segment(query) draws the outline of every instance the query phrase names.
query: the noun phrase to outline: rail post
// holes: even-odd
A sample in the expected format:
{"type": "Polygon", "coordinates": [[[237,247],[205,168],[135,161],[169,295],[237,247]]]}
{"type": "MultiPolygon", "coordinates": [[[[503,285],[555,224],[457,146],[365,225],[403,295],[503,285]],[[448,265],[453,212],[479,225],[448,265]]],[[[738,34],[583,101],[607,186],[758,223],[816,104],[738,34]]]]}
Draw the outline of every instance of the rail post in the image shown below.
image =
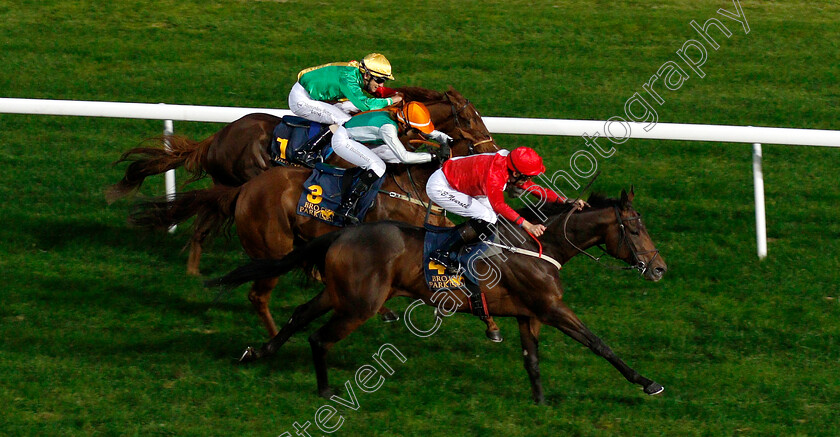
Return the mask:
{"type": "MultiPolygon", "coordinates": [[[[176,191],[175,170],[171,169],[165,172],[165,187],[167,199],[170,201],[174,199],[176,191]]],[[[171,146],[168,137],[174,134],[174,126],[172,120],[164,120],[164,145],[167,150],[171,150],[171,146]]],[[[177,225],[173,225],[167,230],[170,234],[175,232],[177,225]]]]}
{"type": "Polygon", "coordinates": [[[757,253],[760,260],[767,257],[766,218],[765,215],[765,204],[764,185],[762,167],[762,149],[760,143],[754,143],[752,148],[755,206],[757,253]]]}

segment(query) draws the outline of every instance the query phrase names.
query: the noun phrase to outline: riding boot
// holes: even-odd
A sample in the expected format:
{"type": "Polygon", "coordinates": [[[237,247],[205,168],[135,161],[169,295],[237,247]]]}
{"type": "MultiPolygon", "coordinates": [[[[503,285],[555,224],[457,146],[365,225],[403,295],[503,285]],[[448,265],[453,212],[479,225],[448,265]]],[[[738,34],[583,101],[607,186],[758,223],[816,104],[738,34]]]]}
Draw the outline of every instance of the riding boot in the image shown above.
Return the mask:
{"type": "Polygon", "coordinates": [[[469,295],[469,302],[472,314],[477,316],[482,320],[489,318],[489,313],[483,293],[479,285],[467,280],[465,282],[469,295]]]}
{"type": "Polygon", "coordinates": [[[315,162],[319,160],[319,156],[324,146],[329,143],[332,135],[331,129],[325,125],[319,133],[308,141],[295,152],[294,158],[296,162],[309,166],[313,166],[315,162]]]}
{"type": "Polygon", "coordinates": [[[490,236],[490,223],[477,219],[471,219],[457,226],[455,231],[452,236],[443,243],[440,249],[433,251],[430,255],[431,260],[448,268],[453,268],[453,258],[457,257],[462,247],[479,241],[481,235],[490,236]]]}
{"type": "Polygon", "coordinates": [[[355,216],[358,202],[368,191],[380,177],[372,170],[365,170],[359,177],[356,183],[348,193],[343,198],[342,202],[335,212],[336,216],[343,216],[351,223],[356,224],[361,221],[355,216]]]}

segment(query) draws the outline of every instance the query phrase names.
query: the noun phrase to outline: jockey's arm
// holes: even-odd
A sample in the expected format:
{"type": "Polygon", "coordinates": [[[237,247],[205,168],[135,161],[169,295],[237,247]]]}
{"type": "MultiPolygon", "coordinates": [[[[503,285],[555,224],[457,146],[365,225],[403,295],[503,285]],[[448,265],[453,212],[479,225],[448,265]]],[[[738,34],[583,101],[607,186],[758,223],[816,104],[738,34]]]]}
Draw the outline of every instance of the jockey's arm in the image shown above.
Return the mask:
{"type": "Polygon", "coordinates": [[[380,109],[393,104],[393,98],[379,98],[369,97],[358,84],[356,74],[351,70],[341,72],[339,79],[340,92],[361,111],[380,109]]]}
{"type": "Polygon", "coordinates": [[[448,144],[453,140],[450,136],[442,132],[437,130],[433,130],[433,131],[425,136],[430,139],[442,145],[448,144]]]}
{"type": "Polygon", "coordinates": [[[566,198],[558,194],[552,190],[541,186],[529,180],[519,185],[519,187],[527,191],[531,194],[541,199],[545,200],[549,202],[556,202],[560,203],[564,202],[566,198]]]}
{"type": "Polygon", "coordinates": [[[581,199],[574,200],[570,200],[558,194],[552,190],[541,186],[531,181],[527,181],[519,186],[533,195],[548,202],[566,203],[574,203],[579,211],[589,204],[581,199]]]}
{"type": "MultiPolygon", "coordinates": [[[[397,162],[407,164],[418,164],[430,162],[432,159],[433,155],[429,153],[423,153],[409,152],[400,140],[396,126],[389,124],[385,124],[380,129],[380,134],[384,142],[393,153],[398,160],[397,162]]],[[[389,160],[384,161],[389,162],[389,160]]]]}

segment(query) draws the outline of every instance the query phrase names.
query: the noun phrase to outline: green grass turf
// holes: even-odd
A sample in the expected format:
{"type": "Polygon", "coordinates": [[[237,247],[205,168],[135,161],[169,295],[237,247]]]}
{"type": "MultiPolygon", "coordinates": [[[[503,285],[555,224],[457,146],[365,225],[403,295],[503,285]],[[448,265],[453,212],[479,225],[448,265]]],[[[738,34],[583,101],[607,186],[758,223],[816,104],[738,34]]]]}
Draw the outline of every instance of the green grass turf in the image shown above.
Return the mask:
{"type": "MultiPolygon", "coordinates": [[[[385,325],[373,319],[333,349],[330,358],[332,385],[343,395],[342,385],[387,342],[407,357],[376,393],[356,391],[359,409],[338,408],[344,422],[334,435],[673,435],[837,436],[840,291],[838,287],[838,149],[764,145],[769,258],[756,260],[750,145],[630,140],[610,159],[600,159],[596,189],[612,196],[635,184],[636,204],[670,269],[663,281],[653,284],[630,274],[608,271],[578,257],[562,270],[567,302],[628,364],[667,387],[663,396],[650,398],[626,381],[606,362],[554,329],[544,327],[540,345],[547,406],[533,406],[513,320],[499,320],[507,341],[499,345],[484,341],[481,322],[463,315],[447,319],[438,334],[418,339],[403,324],[385,325]]],[[[130,201],[107,205],[102,192],[121,177],[122,168],[109,166],[121,152],[162,131],[160,121],[14,115],[0,114],[0,401],[0,435],[279,435],[315,418],[318,408],[331,402],[317,398],[307,336],[318,323],[293,338],[274,359],[248,366],[233,364],[244,346],[260,344],[265,335],[241,288],[221,300],[184,273],[186,227],[173,236],[139,231],[124,224],[130,201]]],[[[612,2],[432,1],[406,6],[404,2],[186,1],[0,1],[0,95],[14,97],[282,108],[297,70],[324,62],[357,59],[374,50],[386,54],[395,67],[396,86],[456,87],[487,116],[600,119],[622,114],[625,103],[665,61],[680,61],[675,52],[695,34],[688,22],[703,23],[720,8],[734,11],[731,1],[612,2]]],[[[719,15],[733,34],[707,57],[703,80],[693,74],[678,91],[663,91],[666,104],[656,107],[660,121],[837,129],[839,9],[835,2],[741,2],[751,31],[719,15]]],[[[508,148],[529,144],[544,154],[549,170],[568,170],[568,156],[584,147],[580,138],[499,135],[497,141],[508,148]]],[[[277,288],[271,310],[281,321],[319,289],[298,276],[288,276],[277,288]]],[[[214,241],[201,266],[206,275],[219,275],[247,259],[235,241],[214,241]]],[[[176,123],[177,133],[204,138],[223,125],[208,123],[176,123]]],[[[142,191],[145,196],[162,194],[162,178],[152,178],[142,191]]],[[[391,305],[404,311],[407,300],[391,305]]]]}

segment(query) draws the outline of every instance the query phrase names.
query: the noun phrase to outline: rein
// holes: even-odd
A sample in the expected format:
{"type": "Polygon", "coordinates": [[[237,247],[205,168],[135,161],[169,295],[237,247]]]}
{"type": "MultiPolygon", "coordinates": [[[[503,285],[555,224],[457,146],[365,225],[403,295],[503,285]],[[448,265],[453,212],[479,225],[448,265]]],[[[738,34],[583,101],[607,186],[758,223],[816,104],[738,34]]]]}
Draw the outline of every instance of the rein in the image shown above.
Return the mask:
{"type": "Polygon", "coordinates": [[[558,261],[547,255],[525,249],[512,246],[508,246],[493,242],[488,241],[484,241],[485,244],[507,250],[511,252],[524,255],[533,257],[544,260],[550,263],[559,270],[563,267],[558,261]]]}
{"type": "Polygon", "coordinates": [[[389,197],[409,202],[423,207],[436,214],[442,214],[446,211],[444,209],[429,202],[427,203],[421,200],[421,198],[417,184],[414,180],[411,172],[411,168],[409,165],[406,170],[411,187],[415,197],[412,197],[411,192],[402,186],[395,176],[391,173],[389,173],[396,186],[406,194],[403,194],[391,191],[379,190],[380,193],[387,194],[389,197]]]}

